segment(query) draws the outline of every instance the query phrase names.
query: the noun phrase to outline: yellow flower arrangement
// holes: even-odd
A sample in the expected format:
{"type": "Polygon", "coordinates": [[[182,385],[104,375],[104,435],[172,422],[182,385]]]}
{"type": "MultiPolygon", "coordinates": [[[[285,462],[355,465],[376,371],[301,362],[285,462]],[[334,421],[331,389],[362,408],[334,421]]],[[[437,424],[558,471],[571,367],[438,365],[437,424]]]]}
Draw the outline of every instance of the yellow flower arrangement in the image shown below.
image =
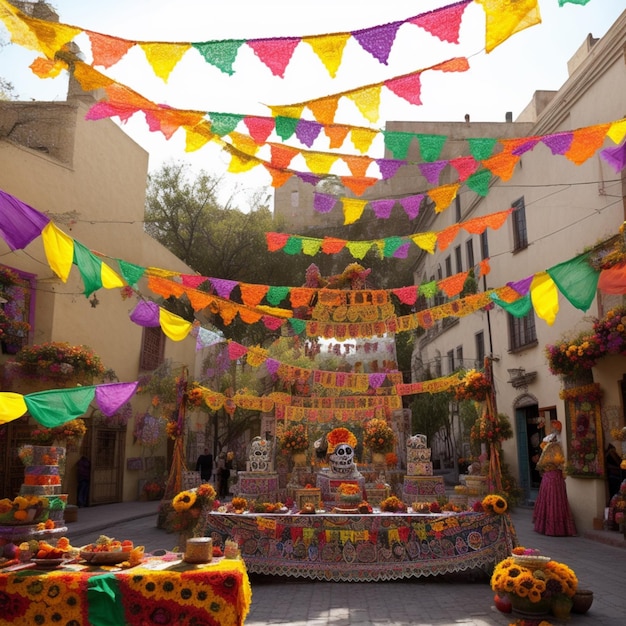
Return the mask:
{"type": "Polygon", "coordinates": [[[194,504],[197,498],[196,492],[190,490],[186,490],[177,494],[174,498],[172,504],[175,511],[180,513],[181,512],[190,509],[194,504]]]}
{"type": "Polygon", "coordinates": [[[248,505],[246,498],[240,497],[234,497],[231,502],[232,507],[235,512],[242,512],[247,509],[248,505]]]}
{"type": "Polygon", "coordinates": [[[340,495],[345,496],[361,496],[361,488],[357,484],[349,483],[341,483],[337,489],[340,495]]]}
{"type": "Polygon", "coordinates": [[[461,380],[455,391],[456,400],[465,400],[484,401],[491,390],[491,383],[487,377],[482,373],[470,368],[461,380]]]}
{"type": "Polygon", "coordinates": [[[499,495],[495,494],[489,494],[482,499],[482,505],[485,511],[494,513],[501,514],[505,513],[508,507],[507,502],[505,498],[499,495]]]}
{"type": "Polygon", "coordinates": [[[172,510],[167,514],[165,525],[166,529],[172,532],[196,532],[198,524],[201,522],[200,517],[204,507],[212,504],[215,500],[216,494],[215,490],[211,484],[205,483],[196,488],[182,491],[177,494],[173,499],[171,505],[172,510]]]}
{"type": "Polygon", "coordinates": [[[386,512],[406,512],[407,508],[406,504],[400,500],[397,496],[391,496],[381,501],[380,506],[380,510],[386,512]]]}
{"type": "Polygon", "coordinates": [[[518,563],[514,555],[505,559],[496,565],[491,578],[491,587],[494,592],[520,598],[527,598],[533,605],[563,595],[572,598],[576,592],[578,585],[578,580],[573,570],[564,564],[551,560],[541,566],[537,565],[523,566],[518,563]]]}
{"type": "Polygon", "coordinates": [[[364,431],[363,442],[365,446],[374,452],[389,452],[393,446],[395,441],[395,436],[393,430],[384,419],[374,418],[366,423],[364,431]]]}
{"type": "Polygon", "coordinates": [[[280,445],[285,450],[292,453],[300,453],[308,451],[309,443],[307,429],[303,424],[298,424],[289,428],[285,428],[280,438],[280,445]]]}

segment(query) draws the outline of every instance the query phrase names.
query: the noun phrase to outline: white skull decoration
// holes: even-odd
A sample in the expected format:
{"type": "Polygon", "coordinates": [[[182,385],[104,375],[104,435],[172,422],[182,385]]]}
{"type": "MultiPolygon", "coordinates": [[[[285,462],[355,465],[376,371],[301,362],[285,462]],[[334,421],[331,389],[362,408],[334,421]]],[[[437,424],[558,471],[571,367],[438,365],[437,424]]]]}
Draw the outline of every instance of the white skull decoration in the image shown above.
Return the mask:
{"type": "Polygon", "coordinates": [[[329,463],[331,471],[336,474],[340,474],[343,476],[347,476],[353,474],[356,470],[356,466],[354,463],[354,451],[353,447],[346,443],[340,443],[335,448],[332,454],[329,455],[329,463]]]}
{"type": "Polygon", "coordinates": [[[249,457],[249,467],[252,472],[265,472],[270,470],[270,442],[260,437],[255,437],[251,442],[249,457]]]}

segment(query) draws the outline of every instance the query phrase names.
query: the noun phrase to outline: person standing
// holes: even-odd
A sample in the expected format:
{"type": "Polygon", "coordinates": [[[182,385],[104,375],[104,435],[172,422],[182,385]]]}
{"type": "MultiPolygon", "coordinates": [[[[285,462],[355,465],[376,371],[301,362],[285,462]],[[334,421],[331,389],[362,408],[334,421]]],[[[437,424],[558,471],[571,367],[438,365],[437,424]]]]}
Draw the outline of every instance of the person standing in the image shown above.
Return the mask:
{"type": "Polygon", "coordinates": [[[77,461],[77,506],[82,508],[89,506],[90,479],[91,479],[91,461],[84,455],[77,461]]]}
{"type": "Polygon", "coordinates": [[[222,451],[218,457],[217,464],[218,486],[218,494],[221,499],[226,498],[229,490],[228,486],[230,475],[230,466],[233,466],[228,460],[226,451],[222,451]]]}
{"type": "Polygon", "coordinates": [[[196,463],[196,471],[200,472],[201,480],[204,482],[210,482],[213,472],[213,456],[209,452],[208,448],[204,448],[204,453],[199,456],[196,463]]]}
{"type": "Polygon", "coordinates": [[[561,422],[555,419],[551,423],[552,431],[542,442],[543,450],[535,468],[541,473],[541,481],[538,495],[533,512],[534,531],[549,536],[577,536],[577,531],[567,497],[566,487],[563,472],[565,461],[560,435],[562,428],[561,422]]]}

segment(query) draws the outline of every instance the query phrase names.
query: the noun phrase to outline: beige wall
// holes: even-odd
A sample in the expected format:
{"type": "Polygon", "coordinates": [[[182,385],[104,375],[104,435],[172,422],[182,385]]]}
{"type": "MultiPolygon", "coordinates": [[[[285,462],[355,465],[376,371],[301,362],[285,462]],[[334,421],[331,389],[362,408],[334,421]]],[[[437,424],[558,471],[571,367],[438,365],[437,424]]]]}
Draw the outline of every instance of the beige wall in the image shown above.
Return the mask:
{"type": "MultiPolygon", "coordinates": [[[[41,212],[48,214],[60,229],[87,247],[111,258],[109,265],[118,272],[117,258],[142,266],[154,266],[193,274],[191,269],[143,231],[143,220],[148,161],[148,154],[111,121],[88,122],[84,119],[89,104],[74,99],[67,103],[0,103],[0,188],[41,212]],[[8,134],[19,119],[26,120],[21,133],[8,134]]],[[[77,267],[73,266],[67,283],[62,283],[53,273],[46,261],[41,241],[39,237],[24,250],[10,252],[4,241],[0,240],[0,256],[2,263],[37,275],[36,314],[33,342],[60,341],[91,346],[102,359],[105,367],[114,369],[120,381],[133,381],[138,379],[142,328],[130,321],[129,316],[137,301],[134,297],[123,301],[118,290],[99,289],[96,293],[99,304],[94,308],[83,292],[83,283],[77,267]]],[[[181,342],[166,341],[165,357],[177,364],[186,364],[193,373],[195,365],[195,340],[190,338],[181,342]]],[[[124,500],[136,499],[138,473],[126,473],[122,492],[124,500]]],[[[143,452],[133,441],[131,421],[127,430],[126,457],[141,456],[143,452]]],[[[146,406],[150,399],[139,396],[132,400],[135,412],[146,406]]],[[[145,296],[151,297],[144,280],[138,285],[145,296]]]]}
{"type": "MultiPolygon", "coordinates": [[[[540,144],[521,158],[510,181],[495,181],[485,199],[465,189],[460,194],[463,220],[507,209],[522,196],[525,202],[529,247],[513,254],[513,232],[511,219],[498,231],[488,230],[491,271],[486,280],[488,288],[503,286],[510,281],[520,280],[574,257],[617,232],[625,217],[624,179],[607,166],[597,153],[578,167],[562,156],[553,156],[547,147],[540,144]]],[[[598,313],[598,303],[595,299],[587,313],[576,309],[561,295],[557,317],[553,326],[536,317],[537,344],[515,352],[510,352],[507,313],[497,306],[488,314],[480,312],[461,319],[443,332],[431,334],[428,340],[421,340],[422,358],[426,364],[438,353],[443,356],[443,374],[447,373],[445,359],[447,351],[463,345],[465,360],[474,357],[474,333],[484,331],[488,353],[489,320],[493,342],[494,372],[498,409],[510,417],[515,431],[515,407],[536,402],[540,408],[556,406],[558,417],[565,423],[565,407],[559,396],[561,381],[549,373],[544,353],[545,346],[558,340],[565,332],[573,334],[590,326],[588,317],[598,313]],[[515,388],[510,384],[508,369],[520,367],[537,375],[527,388],[515,388]]],[[[579,52],[570,77],[557,93],[539,92],[520,117],[525,122],[485,127],[469,124],[469,136],[517,136],[554,133],[621,119],[626,111],[626,68],[623,57],[623,42],[626,38],[626,16],[625,12],[604,38],[595,44],[583,60],[579,52]]],[[[594,517],[602,517],[606,497],[604,481],[567,478],[567,488],[579,530],[591,529],[594,517]]],[[[415,275],[417,282],[436,274],[439,265],[445,273],[445,257],[452,253],[454,273],[454,247],[462,245],[464,269],[468,269],[465,242],[472,237],[463,231],[447,250],[423,256],[415,275]]],[[[616,383],[626,371],[624,359],[594,368],[595,379],[607,393],[605,400],[616,404],[616,383]]],[[[455,222],[454,211],[453,206],[436,217],[431,210],[431,228],[438,231],[455,222]]],[[[519,475],[516,439],[504,444],[505,458],[515,475],[519,475]]],[[[430,132],[446,133],[455,130],[448,125],[432,124],[430,132]]],[[[480,260],[479,239],[473,236],[476,263],[480,260]]],[[[403,129],[423,128],[404,124],[403,129]]],[[[614,146],[613,142],[606,140],[605,147],[614,146]]]]}

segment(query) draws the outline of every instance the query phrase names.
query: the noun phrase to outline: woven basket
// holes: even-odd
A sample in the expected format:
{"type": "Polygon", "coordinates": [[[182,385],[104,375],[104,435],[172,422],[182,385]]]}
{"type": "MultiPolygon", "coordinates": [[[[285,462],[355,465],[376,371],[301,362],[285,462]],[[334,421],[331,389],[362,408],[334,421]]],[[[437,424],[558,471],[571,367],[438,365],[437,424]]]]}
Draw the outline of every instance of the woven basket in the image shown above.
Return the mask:
{"type": "Polygon", "coordinates": [[[542,569],[551,561],[551,558],[546,556],[532,555],[513,555],[513,559],[517,565],[533,570],[542,569]]]}

